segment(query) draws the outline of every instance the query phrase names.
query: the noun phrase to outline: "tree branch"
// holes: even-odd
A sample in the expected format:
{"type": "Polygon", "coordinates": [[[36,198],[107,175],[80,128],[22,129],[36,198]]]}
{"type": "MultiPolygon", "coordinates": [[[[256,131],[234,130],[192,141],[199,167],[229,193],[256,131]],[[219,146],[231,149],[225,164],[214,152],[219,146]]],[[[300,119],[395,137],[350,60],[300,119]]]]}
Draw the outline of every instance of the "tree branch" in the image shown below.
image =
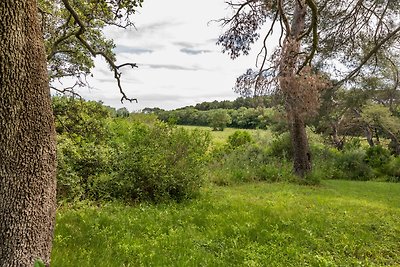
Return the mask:
{"type": "Polygon", "coordinates": [[[86,29],[84,24],[81,20],[79,16],[71,5],[69,0],[62,0],[65,7],[72,16],[79,27],[79,29],[77,32],[73,32],[73,34],[88,51],[95,57],[100,54],[107,62],[110,66],[114,72],[114,77],[117,81],[117,83],[119,90],[122,95],[121,100],[122,104],[124,99],[130,102],[136,101],[134,102],[138,102],[136,98],[128,98],[122,88],[120,79],[122,73],[118,70],[125,66],[131,66],[132,68],[137,67],[136,63],[127,63],[117,66],[113,60],[106,54],[102,51],[97,51],[81,36],[85,33],[86,29]]]}
{"type": "Polygon", "coordinates": [[[400,31],[400,26],[398,26],[395,30],[388,34],[387,36],[374,46],[374,47],[364,58],[359,65],[344,78],[333,85],[335,86],[333,87],[338,87],[340,86],[354,77],[357,76],[360,71],[364,65],[368,62],[371,57],[375,55],[384,44],[399,33],[400,31]]]}
{"type": "Polygon", "coordinates": [[[299,69],[297,73],[301,73],[299,72],[308,64],[312,65],[311,64],[311,62],[315,54],[318,47],[319,38],[318,37],[318,9],[316,3],[312,0],[306,0],[306,3],[310,8],[312,12],[311,24],[308,31],[307,30],[306,35],[302,35],[298,38],[298,42],[299,41],[311,32],[311,29],[313,34],[311,51],[307,57],[306,58],[302,65],[299,69]]]}

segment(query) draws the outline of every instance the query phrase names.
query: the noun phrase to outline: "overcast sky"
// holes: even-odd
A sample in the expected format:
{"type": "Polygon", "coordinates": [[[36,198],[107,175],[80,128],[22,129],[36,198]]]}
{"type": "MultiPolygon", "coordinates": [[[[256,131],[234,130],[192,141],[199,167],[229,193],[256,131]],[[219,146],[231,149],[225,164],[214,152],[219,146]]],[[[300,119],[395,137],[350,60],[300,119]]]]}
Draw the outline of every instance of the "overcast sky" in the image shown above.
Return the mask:
{"type": "Polygon", "coordinates": [[[221,52],[221,47],[216,45],[217,38],[223,31],[218,23],[210,21],[224,17],[231,12],[223,0],[179,0],[159,1],[145,0],[143,6],[133,18],[136,29],[125,30],[113,28],[106,31],[106,35],[116,42],[117,63],[134,62],[138,64],[139,69],[123,68],[122,85],[127,95],[138,99],[139,104],[126,102],[123,106],[120,102],[120,95],[112,73],[102,59],[96,59],[96,67],[93,72],[94,77],[89,81],[93,89],[80,89],[80,93],[85,99],[102,100],[105,104],[118,108],[124,106],[131,111],[140,110],[146,107],[159,107],[165,109],[173,109],[206,101],[221,100],[232,100],[239,96],[231,90],[237,77],[255,65],[255,58],[260,46],[254,47],[251,55],[233,60],[228,55],[221,52]]]}

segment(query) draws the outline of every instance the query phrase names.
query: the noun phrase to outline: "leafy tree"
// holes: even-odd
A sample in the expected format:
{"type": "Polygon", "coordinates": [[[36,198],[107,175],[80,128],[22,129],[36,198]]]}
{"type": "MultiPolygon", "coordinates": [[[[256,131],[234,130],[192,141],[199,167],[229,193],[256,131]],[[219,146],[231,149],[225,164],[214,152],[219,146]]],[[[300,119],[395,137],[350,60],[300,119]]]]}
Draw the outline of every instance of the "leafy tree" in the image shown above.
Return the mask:
{"type": "Polygon", "coordinates": [[[128,110],[126,107],[122,107],[124,108],[120,108],[116,110],[116,115],[119,117],[129,117],[130,112],[128,110]]]}
{"type": "Polygon", "coordinates": [[[233,60],[242,54],[248,54],[253,43],[260,38],[260,30],[265,22],[271,22],[264,36],[264,45],[259,54],[257,70],[249,70],[237,79],[235,90],[245,96],[260,95],[279,89],[285,100],[285,107],[290,123],[290,129],[293,147],[294,170],[296,174],[303,176],[311,170],[311,156],[305,126],[308,118],[316,113],[319,106],[319,94],[321,90],[330,86],[338,87],[348,82],[365,70],[364,66],[380,51],[390,49],[395,49],[390,46],[400,39],[400,27],[397,22],[400,3],[396,1],[362,0],[331,1],[297,0],[286,1],[282,0],[265,1],[259,0],[238,0],[227,2],[233,11],[233,16],[221,20],[223,26],[227,27],[226,32],[220,36],[218,42],[223,48],[223,52],[228,52],[233,60]],[[271,55],[267,51],[266,43],[272,34],[274,28],[279,22],[281,33],[279,45],[271,55]],[[329,71],[335,68],[338,62],[343,65],[343,71],[335,70],[339,80],[332,85],[317,70],[329,71]]]}
{"type": "Polygon", "coordinates": [[[231,123],[231,118],[225,109],[218,109],[212,111],[209,118],[210,123],[210,127],[212,127],[214,131],[223,131],[227,124],[231,123]]]}
{"type": "Polygon", "coordinates": [[[391,141],[390,146],[394,154],[400,155],[400,118],[393,116],[390,111],[390,108],[382,105],[376,104],[369,104],[363,108],[362,114],[361,116],[364,121],[369,125],[379,130],[387,136],[391,141]]]}

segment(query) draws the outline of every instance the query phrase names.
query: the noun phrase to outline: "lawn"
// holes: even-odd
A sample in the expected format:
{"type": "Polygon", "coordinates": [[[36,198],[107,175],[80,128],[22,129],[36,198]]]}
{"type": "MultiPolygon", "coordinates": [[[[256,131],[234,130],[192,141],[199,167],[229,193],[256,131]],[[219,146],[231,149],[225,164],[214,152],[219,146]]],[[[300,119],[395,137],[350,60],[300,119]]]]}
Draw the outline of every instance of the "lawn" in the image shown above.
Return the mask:
{"type": "Polygon", "coordinates": [[[400,266],[400,184],[369,182],[335,181],[324,181],[320,187],[309,187],[283,183],[270,184],[262,183],[225,187],[205,187],[198,199],[181,203],[170,203],[157,205],[145,204],[129,206],[116,202],[98,205],[84,203],[61,207],[58,211],[52,260],[52,266],[400,266]]]}

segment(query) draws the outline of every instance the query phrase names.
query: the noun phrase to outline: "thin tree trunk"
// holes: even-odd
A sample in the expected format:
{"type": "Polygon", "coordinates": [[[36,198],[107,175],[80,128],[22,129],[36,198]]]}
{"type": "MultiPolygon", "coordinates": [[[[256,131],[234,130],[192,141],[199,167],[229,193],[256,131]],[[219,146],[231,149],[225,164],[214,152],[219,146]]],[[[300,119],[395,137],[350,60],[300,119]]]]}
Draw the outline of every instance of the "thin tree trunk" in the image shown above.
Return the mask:
{"type": "Polygon", "coordinates": [[[37,15],[37,5],[36,0],[1,0],[0,5],[0,266],[33,266],[35,260],[40,259],[49,266],[56,206],[55,199],[56,190],[55,173],[56,166],[55,139],[54,123],[52,115],[44,47],[37,15]]]}
{"type": "Polygon", "coordinates": [[[342,150],[344,146],[344,142],[343,138],[341,141],[339,138],[338,131],[338,127],[336,123],[331,123],[332,131],[332,141],[334,145],[338,150],[342,150]]]}
{"type": "Polygon", "coordinates": [[[311,153],[310,153],[308,140],[306,132],[305,124],[303,120],[300,116],[295,115],[292,120],[291,131],[293,150],[294,170],[295,174],[304,177],[307,173],[311,171],[312,167],[311,160],[311,153]]]}
{"type": "Polygon", "coordinates": [[[367,125],[364,125],[364,129],[366,138],[368,143],[371,146],[369,147],[373,147],[375,145],[373,139],[373,134],[371,129],[369,125],[365,124],[367,125]]]}

